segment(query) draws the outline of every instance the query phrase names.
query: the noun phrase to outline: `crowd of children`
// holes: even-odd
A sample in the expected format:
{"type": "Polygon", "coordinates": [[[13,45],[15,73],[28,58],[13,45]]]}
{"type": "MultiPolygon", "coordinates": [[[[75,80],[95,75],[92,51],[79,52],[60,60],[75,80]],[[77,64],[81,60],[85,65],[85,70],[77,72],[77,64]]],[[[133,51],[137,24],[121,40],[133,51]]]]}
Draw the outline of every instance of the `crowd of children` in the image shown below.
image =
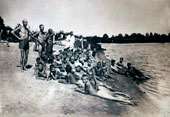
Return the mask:
{"type": "Polygon", "coordinates": [[[98,90],[98,84],[99,82],[103,82],[108,78],[112,78],[110,74],[115,73],[122,74],[130,76],[135,77],[139,76],[129,62],[127,67],[124,66],[123,62],[123,58],[121,57],[119,62],[115,63],[115,60],[110,60],[110,64],[108,68],[106,61],[97,61],[96,56],[97,55],[93,53],[97,51],[94,48],[93,52],[91,49],[71,48],[70,49],[69,47],[62,50],[59,50],[58,54],[52,55],[49,62],[48,56],[45,60],[43,56],[39,56],[36,60],[35,69],[35,74],[37,79],[45,80],[49,81],[50,80],[58,80],[58,82],[63,83],[75,84],[79,87],[84,88],[85,93],[91,93],[92,90],[98,90]]]}

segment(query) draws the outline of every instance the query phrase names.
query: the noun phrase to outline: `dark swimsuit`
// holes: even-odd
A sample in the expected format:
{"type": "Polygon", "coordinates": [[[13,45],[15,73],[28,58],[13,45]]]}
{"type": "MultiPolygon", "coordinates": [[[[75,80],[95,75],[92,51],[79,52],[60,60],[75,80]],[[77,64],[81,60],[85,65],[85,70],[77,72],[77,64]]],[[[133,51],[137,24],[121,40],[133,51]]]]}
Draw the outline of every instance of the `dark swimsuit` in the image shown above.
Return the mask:
{"type": "Polygon", "coordinates": [[[19,49],[24,49],[25,50],[29,49],[29,40],[27,39],[23,39],[25,40],[21,40],[19,43],[19,49]]]}

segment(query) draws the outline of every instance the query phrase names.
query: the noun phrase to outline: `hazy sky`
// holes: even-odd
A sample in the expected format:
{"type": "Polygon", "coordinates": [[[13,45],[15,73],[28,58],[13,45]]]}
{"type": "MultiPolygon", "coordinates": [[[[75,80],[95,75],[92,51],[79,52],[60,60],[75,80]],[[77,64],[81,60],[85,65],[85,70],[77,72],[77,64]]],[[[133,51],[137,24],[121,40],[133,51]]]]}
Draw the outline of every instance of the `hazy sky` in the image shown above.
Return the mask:
{"type": "Polygon", "coordinates": [[[44,24],[46,29],[51,28],[57,31],[63,30],[65,31],[69,31],[73,30],[75,34],[81,34],[86,36],[91,35],[96,35],[100,36],[104,33],[108,33],[109,35],[122,33],[123,34],[127,33],[129,34],[134,32],[137,33],[155,32],[162,33],[170,33],[170,0],[0,0],[0,15],[4,18],[5,24],[14,27],[19,23],[21,23],[22,19],[24,18],[28,19],[28,22],[32,29],[36,30],[40,24],[44,24]]]}

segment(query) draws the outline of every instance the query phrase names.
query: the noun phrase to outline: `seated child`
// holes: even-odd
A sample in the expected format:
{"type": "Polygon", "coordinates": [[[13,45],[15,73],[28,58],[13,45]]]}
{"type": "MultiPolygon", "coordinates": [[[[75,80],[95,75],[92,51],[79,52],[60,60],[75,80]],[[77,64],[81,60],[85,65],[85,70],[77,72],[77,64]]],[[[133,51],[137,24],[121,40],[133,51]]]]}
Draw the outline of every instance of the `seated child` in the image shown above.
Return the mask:
{"type": "Polygon", "coordinates": [[[38,57],[37,56],[36,61],[34,71],[34,75],[36,75],[36,71],[38,68],[39,64],[41,61],[42,60],[38,57]]]}
{"type": "Polygon", "coordinates": [[[83,76],[83,80],[85,93],[90,94],[96,94],[97,90],[93,87],[95,86],[91,86],[94,84],[91,82],[91,79],[89,79],[89,76],[85,74],[83,76]]]}
{"type": "Polygon", "coordinates": [[[95,75],[98,80],[103,80],[103,72],[101,64],[101,62],[98,62],[96,66],[96,67],[93,68],[94,75],[95,75]]]}
{"type": "Polygon", "coordinates": [[[42,62],[40,62],[38,66],[38,69],[36,71],[36,79],[41,79],[43,80],[48,77],[47,76],[45,69],[45,68],[42,62]]]}
{"type": "Polygon", "coordinates": [[[82,79],[84,72],[82,70],[81,65],[80,67],[79,65],[75,67],[76,71],[74,72],[73,73],[73,77],[75,78],[76,82],[75,84],[79,87],[83,87],[84,85],[82,81],[82,79]]]}
{"type": "Polygon", "coordinates": [[[113,74],[118,72],[117,67],[115,65],[115,60],[111,59],[111,64],[110,73],[113,74]]]}
{"type": "Polygon", "coordinates": [[[88,73],[93,71],[92,61],[90,60],[88,60],[86,66],[85,65],[86,71],[87,72],[85,73],[90,74],[88,73]]]}
{"type": "Polygon", "coordinates": [[[67,83],[74,84],[76,83],[76,80],[73,75],[72,68],[69,64],[67,64],[65,69],[66,69],[67,74],[66,79],[67,83]]]}
{"type": "Polygon", "coordinates": [[[80,80],[81,79],[84,72],[82,70],[80,65],[76,66],[75,69],[74,76],[76,80],[80,80]]]}
{"type": "Polygon", "coordinates": [[[58,73],[55,69],[55,66],[54,65],[50,65],[50,72],[48,77],[47,80],[54,80],[58,79],[58,73]]]}
{"type": "Polygon", "coordinates": [[[95,77],[93,72],[89,72],[88,79],[90,82],[93,88],[97,91],[98,90],[98,86],[97,81],[95,77]]]}
{"type": "Polygon", "coordinates": [[[102,67],[103,77],[108,78],[110,78],[107,66],[106,65],[106,61],[102,61],[102,67]]]}
{"type": "Polygon", "coordinates": [[[126,68],[123,63],[124,58],[123,60],[122,56],[119,61],[116,65],[117,69],[118,69],[118,73],[123,74],[125,74],[126,70],[126,68]]]}

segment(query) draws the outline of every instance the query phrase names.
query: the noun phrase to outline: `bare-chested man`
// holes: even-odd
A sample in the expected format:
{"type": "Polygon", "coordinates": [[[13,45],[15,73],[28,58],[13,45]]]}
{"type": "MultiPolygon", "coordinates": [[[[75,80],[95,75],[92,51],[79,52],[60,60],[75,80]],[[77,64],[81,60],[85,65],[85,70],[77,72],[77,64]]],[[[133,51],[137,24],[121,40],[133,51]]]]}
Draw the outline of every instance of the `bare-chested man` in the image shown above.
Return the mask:
{"type": "Polygon", "coordinates": [[[45,51],[46,43],[45,44],[46,36],[46,32],[44,32],[44,26],[45,25],[41,24],[39,26],[40,31],[33,35],[33,37],[34,37],[38,35],[38,39],[35,41],[38,43],[36,43],[38,47],[39,56],[41,56],[41,54],[45,51]]]}
{"type": "Polygon", "coordinates": [[[29,48],[29,37],[30,33],[29,35],[30,32],[27,27],[28,23],[28,22],[25,18],[22,22],[22,25],[20,25],[11,32],[14,36],[20,40],[19,43],[19,47],[21,54],[20,63],[22,71],[23,70],[27,69],[26,68],[26,65],[28,60],[29,48]],[[17,31],[19,31],[19,36],[17,35],[16,34],[17,31]]]}

